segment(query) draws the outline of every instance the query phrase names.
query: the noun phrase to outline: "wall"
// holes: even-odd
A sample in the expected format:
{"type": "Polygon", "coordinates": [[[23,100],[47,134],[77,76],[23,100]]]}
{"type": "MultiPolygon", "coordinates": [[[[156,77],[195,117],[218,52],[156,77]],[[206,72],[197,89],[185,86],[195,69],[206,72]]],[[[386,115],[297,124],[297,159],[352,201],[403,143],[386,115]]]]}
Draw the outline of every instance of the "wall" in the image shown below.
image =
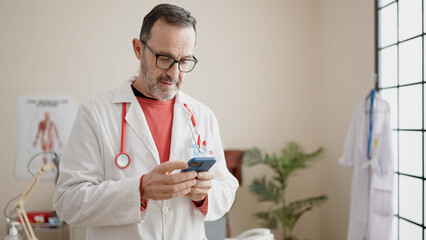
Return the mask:
{"type": "Polygon", "coordinates": [[[320,138],[327,151],[326,161],[322,162],[320,166],[322,187],[321,191],[329,195],[329,201],[321,210],[321,228],[326,229],[322,233],[322,239],[346,239],[349,214],[350,188],[352,173],[352,169],[346,169],[337,163],[341,155],[349,126],[356,104],[365,98],[374,85],[373,75],[374,69],[374,1],[366,0],[359,1],[341,0],[322,0],[319,6],[319,26],[321,47],[320,55],[320,97],[321,105],[320,128],[320,138]]]}
{"type": "MultiPolygon", "coordinates": [[[[368,1],[330,0],[200,1],[170,1],[186,8],[196,16],[198,23],[198,37],[196,55],[200,62],[184,83],[184,91],[197,98],[212,108],[219,120],[223,142],[226,148],[246,149],[255,146],[269,152],[276,152],[290,140],[300,142],[309,152],[323,145],[326,149],[326,155],[311,168],[298,173],[289,183],[289,200],[327,193],[331,199],[321,208],[315,209],[302,217],[294,232],[303,239],[344,239],[347,223],[351,172],[337,165],[352,112],[356,102],[365,95],[372,82],[370,76],[373,71],[373,4],[368,1]]],[[[131,48],[131,39],[138,36],[143,16],[159,2],[155,1],[61,1],[45,0],[34,2],[2,0],[0,4],[0,30],[2,34],[0,41],[0,109],[5,113],[1,119],[0,150],[4,153],[0,173],[0,207],[4,207],[7,201],[24,190],[29,182],[14,180],[16,118],[15,101],[19,95],[73,95],[82,103],[91,96],[116,86],[138,70],[138,65],[131,48]]],[[[230,217],[233,235],[261,224],[252,214],[266,207],[258,202],[246,188],[258,173],[269,173],[264,167],[244,168],[244,181],[238,192],[230,217]]],[[[25,208],[30,211],[50,209],[54,186],[52,182],[40,182],[25,208]]],[[[0,238],[5,236],[5,219],[0,217],[0,238]]]]}
{"type": "MultiPolygon", "coordinates": [[[[316,17],[317,1],[267,1],[250,1],[238,7],[220,4],[221,9],[238,9],[233,18],[227,20],[227,24],[219,27],[215,24],[207,27],[203,30],[223,33],[224,37],[218,39],[218,58],[231,55],[233,64],[242,60],[240,67],[230,63],[229,70],[215,78],[208,87],[214,88],[211,98],[206,98],[221,122],[221,131],[225,147],[246,149],[255,146],[267,152],[276,152],[288,142],[293,140],[301,143],[308,152],[319,147],[318,116],[319,78],[316,74],[318,69],[316,65],[318,53],[317,44],[314,40],[317,34],[316,23],[312,20],[316,17]],[[217,97],[219,92],[222,97],[217,97]]],[[[268,206],[264,204],[259,204],[256,198],[249,192],[248,187],[256,176],[261,172],[265,172],[265,168],[243,168],[243,183],[238,192],[236,201],[230,215],[232,223],[232,231],[236,234],[251,228],[260,227],[261,222],[252,215],[268,206]]],[[[300,172],[289,184],[289,201],[319,194],[320,189],[319,171],[309,168],[306,172],[300,172]]],[[[296,233],[305,238],[314,239],[321,235],[319,209],[301,218],[300,225],[296,227],[296,233]],[[306,231],[303,226],[309,226],[310,231],[306,231]]],[[[224,12],[215,7],[213,11],[224,12]]],[[[277,237],[282,234],[276,231],[277,237]]],[[[200,37],[200,47],[203,42],[200,37]]],[[[184,87],[195,86],[189,84],[184,87]]]]}

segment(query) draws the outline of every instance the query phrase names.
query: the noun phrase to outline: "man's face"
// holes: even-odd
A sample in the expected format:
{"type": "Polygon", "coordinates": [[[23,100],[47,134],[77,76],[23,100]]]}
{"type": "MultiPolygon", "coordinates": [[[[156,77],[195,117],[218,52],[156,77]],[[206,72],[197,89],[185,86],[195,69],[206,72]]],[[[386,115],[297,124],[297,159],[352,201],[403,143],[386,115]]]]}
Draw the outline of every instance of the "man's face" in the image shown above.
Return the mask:
{"type": "MultiPolygon", "coordinates": [[[[136,79],[143,82],[138,84],[138,86],[143,87],[142,92],[149,97],[153,97],[162,101],[173,99],[181,87],[181,84],[184,79],[185,73],[180,72],[176,62],[173,67],[167,70],[159,69],[156,65],[156,58],[146,47],[141,49],[142,53],[140,58],[141,64],[141,70],[140,77],[143,79],[136,79]]],[[[155,53],[168,56],[178,60],[185,58],[186,59],[192,59],[194,54],[195,37],[195,33],[192,26],[183,28],[178,26],[172,25],[162,20],[157,20],[152,29],[151,30],[151,36],[147,43],[155,53]]]]}

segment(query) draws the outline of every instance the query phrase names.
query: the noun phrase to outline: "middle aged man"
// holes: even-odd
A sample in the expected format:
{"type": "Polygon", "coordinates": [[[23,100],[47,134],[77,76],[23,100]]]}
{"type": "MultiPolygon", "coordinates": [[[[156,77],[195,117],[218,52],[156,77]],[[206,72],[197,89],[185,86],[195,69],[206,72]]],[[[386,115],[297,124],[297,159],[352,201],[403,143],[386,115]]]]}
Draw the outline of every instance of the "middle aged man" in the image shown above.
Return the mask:
{"type": "Polygon", "coordinates": [[[60,217],[70,224],[87,227],[87,239],[132,239],[184,239],[205,239],[204,220],[214,220],[223,216],[231,208],[239,182],[227,170],[217,121],[211,110],[196,100],[181,92],[180,88],[186,73],[191,71],[197,62],[194,53],[196,38],[196,22],[189,12],[182,8],[167,4],[162,4],[155,7],[144,19],[139,39],[133,39],[133,46],[135,54],[140,63],[140,74],[126,82],[122,86],[94,97],[82,105],[76,118],[60,167],[60,175],[53,204],[60,217]],[[207,172],[179,172],[187,167],[189,158],[194,155],[202,155],[207,153],[212,155],[218,162],[207,172]]]}

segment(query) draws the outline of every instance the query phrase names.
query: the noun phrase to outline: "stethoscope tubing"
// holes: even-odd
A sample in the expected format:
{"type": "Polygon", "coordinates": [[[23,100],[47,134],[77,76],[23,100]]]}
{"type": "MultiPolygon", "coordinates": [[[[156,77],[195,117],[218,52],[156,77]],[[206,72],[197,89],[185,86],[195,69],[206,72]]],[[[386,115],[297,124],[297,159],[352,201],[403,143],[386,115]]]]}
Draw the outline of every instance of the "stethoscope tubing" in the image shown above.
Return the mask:
{"type": "Polygon", "coordinates": [[[129,155],[124,152],[125,141],[126,131],[126,124],[125,120],[126,112],[126,103],[123,103],[122,106],[122,120],[121,139],[121,144],[120,153],[116,155],[115,161],[115,165],[120,169],[125,169],[130,165],[131,159],[129,155]]]}
{"type": "Polygon", "coordinates": [[[120,153],[124,153],[125,138],[126,132],[126,124],[125,120],[126,112],[126,103],[123,103],[122,106],[122,129],[121,133],[122,131],[121,138],[121,148],[120,153]]]}
{"type": "Polygon", "coordinates": [[[184,103],[184,107],[191,113],[191,118],[192,126],[190,123],[191,128],[192,136],[198,151],[204,155],[209,155],[209,151],[208,153],[207,150],[203,150],[201,147],[201,144],[203,144],[203,147],[206,147],[206,141],[201,142],[201,136],[199,132],[195,118],[192,112],[189,108],[186,103],[184,103]],[[197,138],[194,136],[198,136],[197,138]]]}

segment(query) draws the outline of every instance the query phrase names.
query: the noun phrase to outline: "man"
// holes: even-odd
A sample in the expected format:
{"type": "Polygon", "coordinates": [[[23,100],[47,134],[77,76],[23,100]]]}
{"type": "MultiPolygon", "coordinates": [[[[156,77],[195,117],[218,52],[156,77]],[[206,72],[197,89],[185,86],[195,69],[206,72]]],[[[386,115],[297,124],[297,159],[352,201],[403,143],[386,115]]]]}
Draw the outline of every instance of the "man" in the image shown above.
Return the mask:
{"type": "Polygon", "coordinates": [[[191,71],[197,63],[194,53],[196,38],[196,21],[189,12],[182,8],[167,4],[162,4],[155,7],[144,19],[139,39],[133,39],[134,52],[140,63],[140,74],[118,88],[94,97],[81,107],[75,121],[60,167],[60,175],[53,204],[60,217],[70,224],[87,227],[87,239],[205,239],[204,220],[214,220],[223,216],[231,208],[239,182],[227,170],[216,118],[211,111],[201,103],[180,91],[181,85],[186,73],[191,71]],[[179,172],[187,167],[189,158],[206,152],[212,154],[217,163],[207,172],[179,172]]]}

